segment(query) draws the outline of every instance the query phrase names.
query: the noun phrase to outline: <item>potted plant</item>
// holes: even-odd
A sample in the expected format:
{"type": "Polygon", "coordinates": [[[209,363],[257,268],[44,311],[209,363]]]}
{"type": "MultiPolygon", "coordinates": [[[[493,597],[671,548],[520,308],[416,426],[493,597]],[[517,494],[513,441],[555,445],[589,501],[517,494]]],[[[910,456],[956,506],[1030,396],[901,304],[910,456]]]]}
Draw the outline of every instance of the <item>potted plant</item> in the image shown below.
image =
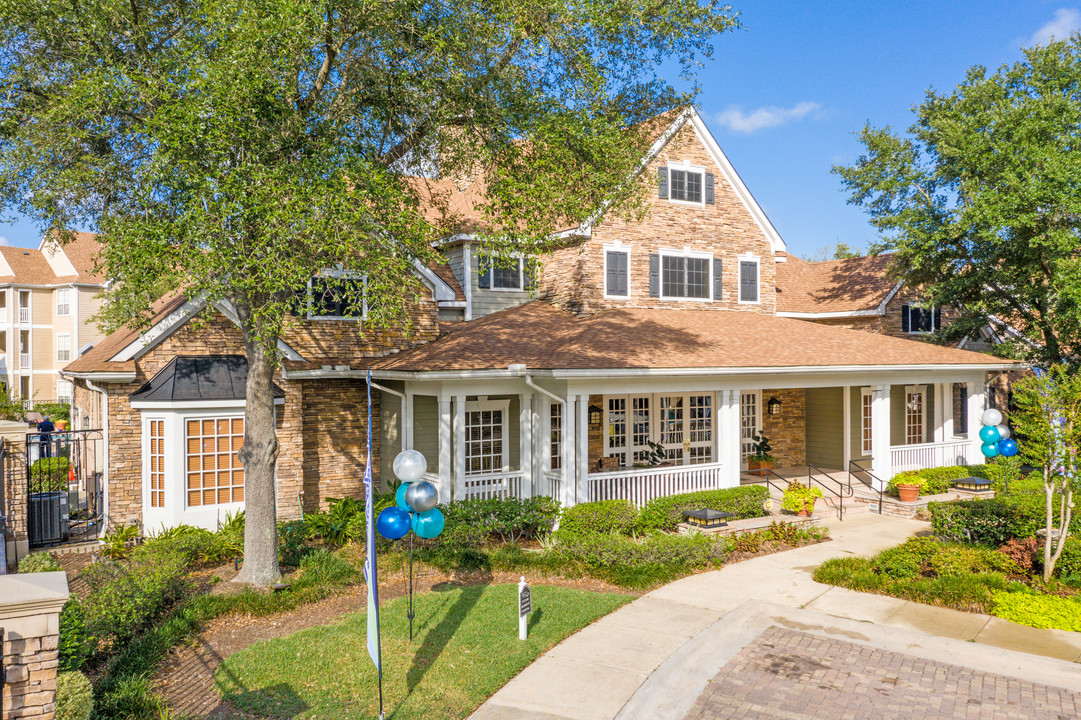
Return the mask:
{"type": "Polygon", "coordinates": [[[752,437],[753,445],[753,449],[752,453],[748,458],[748,469],[752,474],[757,475],[764,476],[768,474],[765,470],[771,470],[774,465],[774,457],[770,454],[772,450],[769,439],[763,435],[756,434],[752,437]]]}
{"type": "Polygon", "coordinates": [[[801,517],[809,517],[813,512],[816,499],[823,496],[822,489],[810,486],[794,480],[787,487],[782,496],[782,509],[795,513],[801,517]]]}
{"type": "Polygon", "coordinates": [[[914,473],[902,473],[895,477],[892,482],[897,491],[899,497],[902,502],[912,503],[917,501],[921,490],[926,487],[928,483],[926,479],[919,475],[914,473]]]}

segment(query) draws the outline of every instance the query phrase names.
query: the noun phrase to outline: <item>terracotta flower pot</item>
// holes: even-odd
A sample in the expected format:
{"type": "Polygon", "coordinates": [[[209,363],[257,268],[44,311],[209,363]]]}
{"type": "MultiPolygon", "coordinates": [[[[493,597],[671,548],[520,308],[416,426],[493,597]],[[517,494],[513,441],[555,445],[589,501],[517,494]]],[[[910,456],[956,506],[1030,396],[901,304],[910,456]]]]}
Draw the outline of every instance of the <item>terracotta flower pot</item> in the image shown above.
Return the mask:
{"type": "Polygon", "coordinates": [[[772,461],[760,461],[748,460],[748,469],[749,473],[758,476],[765,476],[769,474],[763,471],[772,469],[774,465],[772,461]]]}
{"type": "Polygon", "coordinates": [[[919,496],[919,485],[898,484],[897,487],[900,499],[902,502],[911,503],[916,502],[919,496]]]}
{"type": "Polygon", "coordinates": [[[811,512],[808,508],[804,508],[799,510],[797,514],[798,517],[810,517],[811,512]]]}

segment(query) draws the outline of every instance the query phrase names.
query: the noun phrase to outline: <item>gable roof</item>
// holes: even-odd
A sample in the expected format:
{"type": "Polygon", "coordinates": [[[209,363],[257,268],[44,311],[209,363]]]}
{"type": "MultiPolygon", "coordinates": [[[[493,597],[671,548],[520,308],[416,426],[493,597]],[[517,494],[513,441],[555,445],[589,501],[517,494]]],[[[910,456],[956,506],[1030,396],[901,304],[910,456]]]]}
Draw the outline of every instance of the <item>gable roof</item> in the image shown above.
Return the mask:
{"type": "Polygon", "coordinates": [[[463,324],[462,328],[439,339],[370,364],[381,374],[474,371],[507,371],[508,366],[523,364],[530,369],[599,371],[618,370],[679,370],[745,371],[790,369],[863,368],[952,366],[958,368],[998,369],[1024,366],[997,357],[925,343],[750,312],[682,309],[615,309],[580,318],[540,301],[536,301],[463,324]]]}
{"type": "Polygon", "coordinates": [[[37,249],[5,246],[0,248],[0,284],[11,284],[41,286],[63,285],[77,283],[100,285],[105,282],[104,276],[93,271],[97,255],[100,251],[98,236],[91,233],[77,232],[68,243],[60,245],[49,235],[45,236],[37,249]]]}
{"type": "Polygon", "coordinates": [[[802,317],[835,314],[839,316],[858,314],[882,314],[888,301],[899,287],[899,283],[886,275],[891,256],[884,255],[818,262],[808,262],[790,255],[787,262],[776,264],[777,314],[783,317],[802,317]]]}

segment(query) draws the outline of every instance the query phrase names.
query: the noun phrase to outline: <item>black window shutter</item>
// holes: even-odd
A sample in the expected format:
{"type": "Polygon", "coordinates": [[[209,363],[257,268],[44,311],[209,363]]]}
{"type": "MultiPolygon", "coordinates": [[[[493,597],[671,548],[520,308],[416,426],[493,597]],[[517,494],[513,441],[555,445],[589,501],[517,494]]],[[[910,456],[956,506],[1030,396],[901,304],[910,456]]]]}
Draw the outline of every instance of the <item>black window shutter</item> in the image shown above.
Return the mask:
{"type": "Polygon", "coordinates": [[[902,305],[901,310],[901,326],[902,332],[909,332],[910,328],[910,321],[909,317],[910,309],[910,305],[902,305]]]}
{"type": "Polygon", "coordinates": [[[747,302],[758,302],[758,264],[754,262],[740,262],[740,300],[747,302]]]}
{"type": "Polygon", "coordinates": [[[658,167],[658,198],[663,199],[668,199],[668,169],[666,166],[658,167]]]}
{"type": "Polygon", "coordinates": [[[619,254],[614,252],[606,252],[606,294],[615,296],[617,287],[618,270],[616,265],[619,254]]]}
{"type": "Polygon", "coordinates": [[[649,263],[649,293],[650,297],[660,297],[660,258],[659,254],[650,254],[649,263]]]}
{"type": "Polygon", "coordinates": [[[705,204],[714,204],[714,175],[711,173],[705,173],[705,204]]]}
{"type": "Polygon", "coordinates": [[[935,306],[934,311],[932,331],[938,331],[941,327],[941,306],[935,306]]]}
{"type": "MultiPolygon", "coordinates": [[[[719,258],[713,258],[713,300],[722,300],[722,295],[723,284],[722,277],[722,260],[719,258]]],[[[711,192],[707,197],[712,198],[711,192]]],[[[707,187],[713,187],[709,183],[707,187]]]]}
{"type": "Polygon", "coordinates": [[[478,259],[477,274],[478,272],[478,287],[484,289],[490,288],[491,272],[491,266],[492,264],[489,258],[482,257],[478,259]]]}

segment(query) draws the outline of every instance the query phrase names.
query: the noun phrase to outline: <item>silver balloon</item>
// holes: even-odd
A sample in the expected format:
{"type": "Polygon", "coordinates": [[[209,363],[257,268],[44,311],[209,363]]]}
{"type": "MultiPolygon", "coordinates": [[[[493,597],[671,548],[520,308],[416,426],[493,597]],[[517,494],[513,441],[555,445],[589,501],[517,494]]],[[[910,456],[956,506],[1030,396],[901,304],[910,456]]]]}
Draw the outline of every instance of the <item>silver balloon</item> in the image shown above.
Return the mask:
{"type": "Polygon", "coordinates": [[[1010,430],[1008,426],[1004,424],[1000,424],[996,426],[999,433],[999,441],[1004,440],[1009,438],[1011,434],[1010,430]]]}
{"type": "Polygon", "coordinates": [[[411,483],[405,493],[405,499],[412,509],[418,513],[424,513],[435,508],[438,502],[438,491],[430,482],[424,481],[419,481],[411,483]]]}
{"type": "Polygon", "coordinates": [[[414,482],[420,480],[424,475],[427,469],[425,456],[418,451],[410,449],[400,452],[396,457],[393,463],[393,472],[396,477],[403,482],[408,483],[414,482]]]}
{"type": "Polygon", "coordinates": [[[1003,422],[1003,418],[1002,414],[998,409],[990,408],[983,412],[981,418],[982,424],[986,425],[997,426],[1003,422]]]}

